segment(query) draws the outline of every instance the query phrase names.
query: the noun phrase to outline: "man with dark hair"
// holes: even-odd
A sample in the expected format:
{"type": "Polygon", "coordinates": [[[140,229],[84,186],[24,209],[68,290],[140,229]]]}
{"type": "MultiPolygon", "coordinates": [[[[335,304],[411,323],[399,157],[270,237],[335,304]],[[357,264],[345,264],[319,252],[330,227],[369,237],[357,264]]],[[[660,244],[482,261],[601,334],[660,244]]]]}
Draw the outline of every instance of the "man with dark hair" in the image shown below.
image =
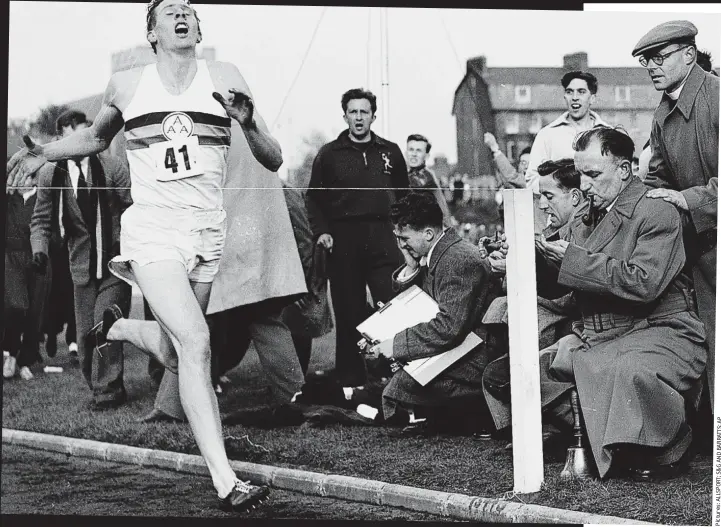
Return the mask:
{"type": "Polygon", "coordinates": [[[682,20],[664,23],[651,29],[637,44],[632,53],[648,71],[655,88],[664,93],[653,117],[650,144],[652,151],[645,183],[655,189],[648,192],[649,197],[670,202],[678,208],[684,223],[689,266],[693,268],[693,278],[698,302],[699,314],[705,325],[708,344],[707,370],[711,402],[713,406],[715,382],[715,314],[717,239],[717,199],[719,124],[719,78],[708,73],[698,64],[695,40],[697,29],[691,22],[682,20]]]}
{"type": "Polygon", "coordinates": [[[433,193],[444,215],[444,226],[448,227],[453,226],[458,224],[451,212],[446,201],[444,194],[440,187],[439,183],[435,176],[426,166],[426,162],[431,149],[431,144],[426,137],[420,134],[412,134],[407,138],[406,156],[409,169],[408,173],[409,185],[412,188],[428,189],[427,191],[433,193]]]}
{"type": "Polygon", "coordinates": [[[713,70],[712,55],[707,51],[697,50],[697,56],[696,61],[699,66],[705,71],[710,73],[716,76],[716,72],[713,70]]]}
{"type": "Polygon", "coordinates": [[[371,348],[372,353],[403,363],[417,359],[436,356],[461,344],[472,330],[485,341],[425,386],[421,385],[402,369],[395,373],[383,392],[383,412],[386,420],[391,419],[399,406],[427,419],[427,426],[433,428],[450,424],[448,418],[458,419],[459,411],[482,426],[477,409],[484,409],[481,382],[483,370],[491,358],[485,329],[480,323],[484,312],[490,302],[490,270],[475,246],[463,240],[451,229],[443,230],[442,213],[433,197],[426,193],[412,192],[392,206],[390,213],[399,247],[405,259],[405,265],[392,274],[395,281],[402,289],[416,283],[439,304],[439,313],[430,322],[418,324],[371,348]]]}
{"type": "MultiPolygon", "coordinates": [[[[115,341],[99,353],[93,353],[94,344],[86,339],[90,330],[100,320],[105,309],[113,305],[119,306],[126,317],[130,313],[131,287],[109,272],[108,261],[120,252],[120,216],[133,203],[129,193],[130,181],[127,166],[103,152],[96,155],[80,156],[54,163],[47,163],[40,169],[38,179],[38,197],[31,225],[31,239],[34,260],[42,267],[47,264],[51,239],[56,229],[62,230],[67,241],[70,272],[72,278],[77,341],[82,373],[93,393],[93,408],[99,410],[116,407],[127,401],[123,380],[123,344],[115,341]]],[[[56,127],[59,137],[67,137],[92,125],[83,112],[70,110],[57,117],[56,127]]]]}
{"type": "Polygon", "coordinates": [[[572,145],[574,137],[580,132],[598,125],[606,125],[591,108],[596,101],[596,95],[598,88],[598,82],[595,76],[589,73],[580,71],[572,71],[565,74],[562,78],[561,83],[564,89],[564,97],[567,107],[567,111],[539,131],[532,146],[528,167],[525,175],[526,187],[532,189],[534,193],[538,193],[538,166],[545,161],[573,157],[573,150],[572,145]]]}
{"type": "Polygon", "coordinates": [[[572,293],[582,317],[582,327],[542,352],[541,382],[542,403],[547,415],[570,427],[573,422],[568,411],[568,393],[575,383],[590,446],[600,477],[623,472],[642,482],[675,476],[687,466],[692,435],[686,420],[684,394],[696,386],[706,366],[705,332],[695,310],[689,279],[683,271],[686,260],[680,214],[670,203],[647,197],[648,188],[632,174],[633,140],[618,129],[599,127],[581,133],[574,144],[576,169],[581,173],[581,190],[594,199],[596,227],[588,228],[580,217],[573,218],[568,239],[553,242],[537,239],[537,247],[549,266],[556,266],[559,290],[572,293]]]}
{"type": "Polygon", "coordinates": [[[335,372],[339,381],[347,387],[364,385],[366,378],[366,366],[357,344],[361,337],[356,328],[368,315],[366,285],[370,290],[374,302],[386,302],[393,297],[391,274],[401,260],[389,218],[390,207],[409,185],[406,164],[399,146],[371,132],[371,126],[376,118],[376,97],[371,92],[361,89],[353,89],[343,94],[341,102],[348,130],[342,132],[338,138],[322,147],[314,160],[306,199],[309,218],[315,240],[331,252],[329,259],[329,273],[333,306],[336,319],[336,359],[335,372]]]}

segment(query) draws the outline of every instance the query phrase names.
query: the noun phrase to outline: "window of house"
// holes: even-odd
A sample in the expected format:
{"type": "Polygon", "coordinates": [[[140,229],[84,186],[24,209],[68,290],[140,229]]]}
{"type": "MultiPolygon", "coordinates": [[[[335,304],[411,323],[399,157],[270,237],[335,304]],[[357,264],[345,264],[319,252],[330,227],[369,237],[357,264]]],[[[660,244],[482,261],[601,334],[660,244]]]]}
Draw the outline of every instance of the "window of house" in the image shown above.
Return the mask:
{"type": "Polygon", "coordinates": [[[506,134],[518,134],[520,130],[520,115],[516,113],[517,114],[510,114],[506,116],[505,121],[505,130],[506,134]]]}
{"type": "Polygon", "coordinates": [[[630,86],[615,86],[615,102],[629,102],[631,97],[630,96],[630,86]]]}
{"type": "Polygon", "coordinates": [[[506,145],[506,157],[510,160],[515,159],[516,149],[517,151],[517,146],[515,141],[508,141],[506,145]]]}
{"type": "Polygon", "coordinates": [[[542,115],[538,114],[531,115],[531,122],[529,126],[529,133],[533,134],[537,134],[543,126],[543,120],[542,115]]]}
{"type": "Polygon", "coordinates": [[[529,103],[531,100],[531,90],[530,86],[515,86],[515,103],[529,103]]]}

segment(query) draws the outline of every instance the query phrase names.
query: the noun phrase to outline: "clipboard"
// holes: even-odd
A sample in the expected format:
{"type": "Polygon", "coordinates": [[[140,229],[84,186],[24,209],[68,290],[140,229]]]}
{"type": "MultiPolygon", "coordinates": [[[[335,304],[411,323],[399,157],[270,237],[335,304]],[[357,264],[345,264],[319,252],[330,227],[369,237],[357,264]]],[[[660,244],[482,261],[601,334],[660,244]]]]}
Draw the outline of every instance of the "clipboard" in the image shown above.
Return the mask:
{"type": "MultiPolygon", "coordinates": [[[[397,334],[404,330],[419,324],[431,321],[439,311],[438,305],[430,296],[417,286],[413,285],[384,305],[380,309],[359,325],[357,329],[369,343],[380,342],[392,338],[397,334]]],[[[432,357],[414,360],[404,366],[404,370],[423,386],[424,386],[477,346],[484,341],[472,331],[460,345],[448,351],[432,357]]]]}

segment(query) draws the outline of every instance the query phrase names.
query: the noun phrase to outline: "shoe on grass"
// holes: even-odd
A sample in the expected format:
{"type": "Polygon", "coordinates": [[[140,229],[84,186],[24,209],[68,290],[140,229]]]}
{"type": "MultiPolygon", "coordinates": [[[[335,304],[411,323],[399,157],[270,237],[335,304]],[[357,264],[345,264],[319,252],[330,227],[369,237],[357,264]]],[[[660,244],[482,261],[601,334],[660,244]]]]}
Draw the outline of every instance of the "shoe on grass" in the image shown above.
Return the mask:
{"type": "Polygon", "coordinates": [[[17,367],[17,361],[15,357],[11,356],[7,356],[4,361],[3,370],[3,376],[5,379],[9,379],[15,376],[17,367]]]}
{"type": "Polygon", "coordinates": [[[248,482],[244,482],[240,480],[236,480],[234,487],[228,495],[223,498],[219,498],[220,509],[226,512],[246,512],[257,507],[262,502],[267,500],[270,491],[267,486],[258,486],[252,485],[248,482]]]}
{"type": "Polygon", "coordinates": [[[113,304],[104,310],[102,321],[97,324],[91,329],[86,338],[86,346],[89,350],[93,346],[95,351],[102,355],[104,349],[107,345],[107,334],[114,323],[123,317],[122,309],[115,304],[113,304]]]}
{"type": "Polygon", "coordinates": [[[28,381],[34,378],[34,376],[31,371],[27,366],[23,366],[19,371],[19,376],[24,380],[28,381]]]}

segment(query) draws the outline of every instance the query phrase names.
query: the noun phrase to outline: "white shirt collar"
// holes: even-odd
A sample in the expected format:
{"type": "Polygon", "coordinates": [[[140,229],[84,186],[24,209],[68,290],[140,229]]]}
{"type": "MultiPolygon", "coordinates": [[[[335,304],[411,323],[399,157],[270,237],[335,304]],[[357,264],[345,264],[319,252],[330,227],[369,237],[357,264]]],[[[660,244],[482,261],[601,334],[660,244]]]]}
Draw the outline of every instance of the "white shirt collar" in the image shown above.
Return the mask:
{"type": "MultiPolygon", "coordinates": [[[[567,111],[562,114],[555,120],[548,125],[548,127],[555,127],[561,125],[572,125],[569,117],[570,113],[567,111]]],[[[589,109],[589,115],[593,123],[592,126],[603,125],[607,126],[607,122],[606,124],[595,111],[589,109]]]]}
{"type": "Polygon", "coordinates": [[[35,195],[37,191],[37,187],[33,187],[32,189],[23,193],[22,196],[25,204],[33,195],[35,195]]]}
{"type": "Polygon", "coordinates": [[[607,207],[606,208],[606,212],[610,212],[610,211],[613,207],[617,201],[620,195],[620,193],[619,192],[619,196],[617,196],[611,204],[607,207]]]}
{"type": "Polygon", "coordinates": [[[443,237],[446,233],[446,231],[443,231],[443,233],[436,240],[431,247],[427,255],[421,259],[421,265],[428,265],[430,261],[433,250],[434,250],[438,243],[443,237]]]}
{"type": "Polygon", "coordinates": [[[692,66],[687,73],[684,79],[678,88],[672,92],[666,92],[666,93],[669,97],[670,98],[675,101],[679,98],[682,90],[686,83],[691,72],[693,68],[692,66]]]}

